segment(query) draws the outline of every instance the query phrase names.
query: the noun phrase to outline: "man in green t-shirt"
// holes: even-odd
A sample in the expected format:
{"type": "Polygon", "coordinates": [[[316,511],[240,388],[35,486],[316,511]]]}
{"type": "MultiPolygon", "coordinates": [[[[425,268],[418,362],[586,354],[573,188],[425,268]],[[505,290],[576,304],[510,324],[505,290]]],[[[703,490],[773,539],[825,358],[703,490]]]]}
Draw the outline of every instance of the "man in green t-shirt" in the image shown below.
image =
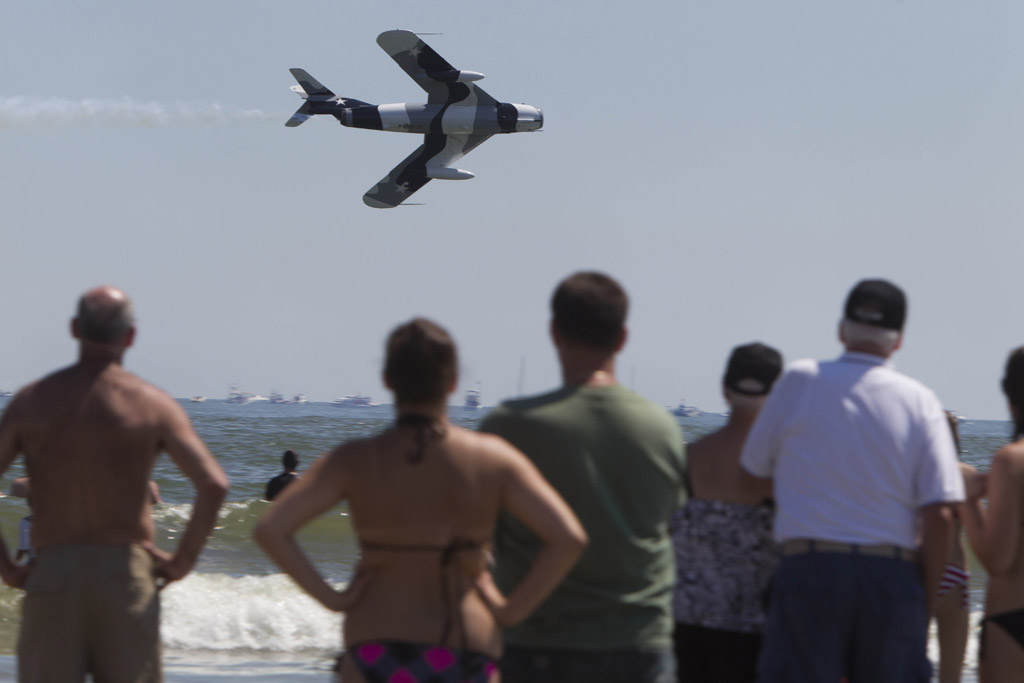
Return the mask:
{"type": "MultiPolygon", "coordinates": [[[[626,341],[627,295],[616,281],[600,273],[581,271],[559,284],[552,299],[551,335],[561,364],[563,387],[541,396],[507,402],[490,412],[480,429],[503,437],[526,454],[578,515],[591,541],[576,566],[552,595],[524,622],[506,630],[506,649],[501,665],[504,683],[564,683],[571,681],[622,683],[675,683],[675,666],[671,647],[672,627],[671,600],[675,574],[668,519],[684,501],[685,461],[682,430],[668,412],[617,383],[614,360],[626,341]]],[[[495,581],[504,592],[511,589],[529,567],[539,545],[533,535],[515,520],[503,515],[495,535],[495,581]]]]}

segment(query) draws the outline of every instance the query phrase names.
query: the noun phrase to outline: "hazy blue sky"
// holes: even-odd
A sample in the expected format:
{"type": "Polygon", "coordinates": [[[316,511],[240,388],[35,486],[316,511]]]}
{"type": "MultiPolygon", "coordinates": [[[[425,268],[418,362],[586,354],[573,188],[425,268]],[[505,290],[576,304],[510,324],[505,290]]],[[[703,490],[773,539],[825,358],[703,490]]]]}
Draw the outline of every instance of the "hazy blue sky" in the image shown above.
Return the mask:
{"type": "Polygon", "coordinates": [[[886,276],[904,287],[910,299],[909,325],[897,366],[934,388],[946,405],[972,417],[1004,418],[1006,410],[997,385],[1008,349],[1024,343],[1019,315],[1024,163],[1024,7],[1018,3],[902,2],[549,2],[194,1],[166,3],[37,1],[7,3],[0,27],[0,313],[0,388],[11,389],[74,358],[67,327],[77,295],[99,282],[119,285],[137,301],[140,333],[126,365],[176,395],[225,396],[231,383],[253,392],[305,393],[316,401],[358,391],[388,401],[378,378],[384,337],[394,324],[421,313],[447,326],[461,345],[463,390],[480,384],[487,405],[515,392],[523,356],[528,393],[558,384],[556,360],[547,336],[547,300],[557,280],[577,269],[602,269],[620,280],[632,296],[631,335],[619,368],[623,380],[662,405],[687,402],[719,411],[721,369],[731,346],[757,339],[778,347],[787,359],[834,356],[842,300],[856,279],[886,276]],[[302,67],[340,94],[376,103],[424,100],[424,94],[375,43],[377,33],[392,28],[444,33],[424,39],[457,67],[486,73],[480,85],[500,100],[533,104],[545,110],[544,132],[496,137],[457,164],[478,174],[471,182],[433,181],[415,197],[428,205],[377,211],[364,206],[360,196],[421,141],[415,136],[348,129],[321,117],[293,130],[282,125],[298,105],[288,67],[302,67]]]}

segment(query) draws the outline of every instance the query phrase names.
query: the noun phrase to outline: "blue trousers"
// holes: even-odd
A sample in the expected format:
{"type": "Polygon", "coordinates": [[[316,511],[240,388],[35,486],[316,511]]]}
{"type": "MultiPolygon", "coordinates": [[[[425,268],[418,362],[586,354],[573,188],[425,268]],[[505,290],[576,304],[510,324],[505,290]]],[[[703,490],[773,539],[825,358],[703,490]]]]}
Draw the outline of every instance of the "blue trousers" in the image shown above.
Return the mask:
{"type": "Polygon", "coordinates": [[[502,683],[676,683],[675,659],[671,648],[652,650],[627,649],[619,650],[561,650],[518,647],[507,644],[500,665],[502,683]]]}
{"type": "Polygon", "coordinates": [[[776,572],[763,647],[758,667],[758,683],[817,683],[838,681],[846,675],[851,683],[927,683],[930,679],[930,666],[926,657],[927,617],[924,589],[919,568],[913,563],[898,559],[848,554],[809,553],[783,557],[776,572]]]}

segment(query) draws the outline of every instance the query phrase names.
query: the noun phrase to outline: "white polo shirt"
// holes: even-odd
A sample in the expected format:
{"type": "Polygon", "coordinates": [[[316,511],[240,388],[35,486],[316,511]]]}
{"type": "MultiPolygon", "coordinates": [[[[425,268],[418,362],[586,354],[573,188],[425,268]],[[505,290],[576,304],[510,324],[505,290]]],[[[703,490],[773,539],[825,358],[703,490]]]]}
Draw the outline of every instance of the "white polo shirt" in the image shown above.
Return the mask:
{"type": "Polygon", "coordinates": [[[936,395],[919,382],[895,371],[885,358],[869,354],[846,351],[837,361],[800,360],[790,366],[774,387],[747,438],[741,458],[742,467],[755,476],[774,479],[774,493],[777,506],[774,534],[777,541],[804,538],[860,544],[893,544],[914,550],[918,509],[933,503],[963,501],[964,489],[950,428],[936,395]]]}

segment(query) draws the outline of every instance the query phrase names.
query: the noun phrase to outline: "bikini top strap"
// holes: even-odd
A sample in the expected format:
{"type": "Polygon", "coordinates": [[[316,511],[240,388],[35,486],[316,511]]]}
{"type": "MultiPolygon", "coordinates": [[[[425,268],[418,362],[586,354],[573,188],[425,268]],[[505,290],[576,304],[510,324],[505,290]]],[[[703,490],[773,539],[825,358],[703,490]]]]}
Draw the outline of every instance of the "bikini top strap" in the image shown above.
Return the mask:
{"type": "Polygon", "coordinates": [[[454,604],[455,596],[452,592],[449,585],[447,568],[451,565],[457,553],[464,550],[474,550],[482,547],[482,542],[473,539],[456,537],[444,547],[439,558],[441,570],[440,575],[440,588],[443,602],[445,606],[445,616],[439,645],[444,646],[452,629],[456,630],[459,636],[460,646],[463,650],[467,649],[466,633],[461,611],[456,603],[454,604]]]}
{"type": "Polygon", "coordinates": [[[443,438],[447,432],[444,426],[435,419],[429,416],[413,413],[405,413],[398,416],[395,421],[396,426],[409,426],[415,429],[416,448],[406,454],[407,461],[411,464],[417,464],[422,460],[429,441],[443,438]]]}
{"type": "Polygon", "coordinates": [[[361,540],[358,542],[363,549],[374,550],[413,552],[443,552],[448,546],[435,545],[429,544],[408,544],[386,543],[361,540]]]}

